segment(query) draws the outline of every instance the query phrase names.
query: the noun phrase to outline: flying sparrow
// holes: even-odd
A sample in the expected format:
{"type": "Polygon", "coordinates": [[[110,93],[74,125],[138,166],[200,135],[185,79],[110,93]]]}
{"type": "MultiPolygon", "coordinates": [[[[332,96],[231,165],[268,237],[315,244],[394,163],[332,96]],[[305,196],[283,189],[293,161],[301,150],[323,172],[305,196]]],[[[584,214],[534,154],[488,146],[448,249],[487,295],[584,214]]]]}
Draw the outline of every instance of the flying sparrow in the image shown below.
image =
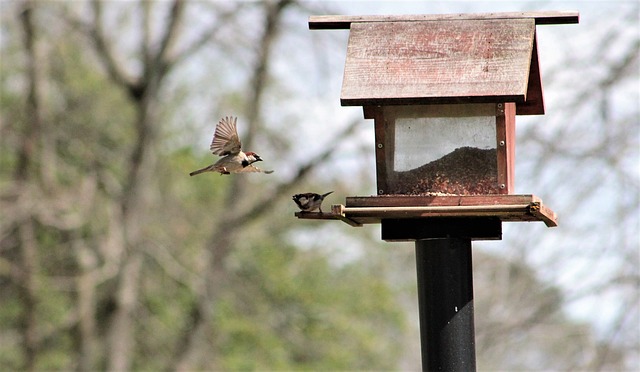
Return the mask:
{"type": "Polygon", "coordinates": [[[218,172],[222,174],[257,172],[269,174],[274,171],[264,171],[250,164],[262,160],[259,155],[253,152],[243,152],[241,149],[241,144],[236,128],[237,118],[233,117],[225,117],[218,122],[210,147],[210,149],[214,155],[224,156],[213,164],[190,173],[190,177],[205,172],[218,172]]]}
{"type": "Polygon", "coordinates": [[[306,193],[293,195],[292,199],[302,211],[307,212],[311,212],[318,209],[322,214],[321,205],[325,197],[334,192],[332,191],[321,195],[316,193],[306,193]]]}

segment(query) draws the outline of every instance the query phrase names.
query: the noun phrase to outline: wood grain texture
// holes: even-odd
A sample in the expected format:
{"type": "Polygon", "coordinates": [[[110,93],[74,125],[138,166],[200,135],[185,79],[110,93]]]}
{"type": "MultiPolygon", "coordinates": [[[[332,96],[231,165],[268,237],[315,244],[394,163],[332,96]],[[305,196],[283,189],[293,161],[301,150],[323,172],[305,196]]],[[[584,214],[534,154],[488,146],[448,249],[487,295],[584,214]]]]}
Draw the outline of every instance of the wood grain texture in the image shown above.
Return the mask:
{"type": "Polygon", "coordinates": [[[515,190],[515,122],[516,110],[515,103],[507,102],[498,107],[498,114],[496,118],[497,153],[498,173],[498,183],[506,185],[501,190],[500,194],[512,194],[515,190]]]}
{"type": "Polygon", "coordinates": [[[386,134],[384,116],[384,111],[381,107],[377,107],[370,109],[373,113],[374,124],[375,142],[376,172],[377,188],[378,194],[383,194],[387,192],[388,188],[388,181],[387,162],[393,162],[393,151],[389,148],[395,141],[392,137],[387,138],[386,134]]]}
{"type": "Polygon", "coordinates": [[[537,197],[533,195],[437,196],[388,196],[372,196],[346,197],[346,205],[333,205],[331,213],[322,214],[318,213],[296,213],[295,216],[301,219],[324,219],[342,220],[353,226],[378,223],[386,219],[417,219],[450,218],[496,218],[503,222],[522,222],[543,221],[547,227],[557,227],[557,215],[537,197]]]}
{"type": "Polygon", "coordinates": [[[539,66],[539,59],[537,49],[537,37],[534,36],[533,48],[529,73],[529,78],[526,98],[525,102],[517,103],[516,108],[517,108],[516,115],[543,115],[545,111],[543,95],[542,79],[539,66]]]}
{"type": "Polygon", "coordinates": [[[515,157],[516,137],[515,126],[517,109],[517,105],[513,103],[505,103],[505,114],[506,148],[507,176],[507,194],[515,193],[515,157]]]}
{"type": "Polygon", "coordinates": [[[510,12],[488,13],[452,14],[432,14],[410,15],[363,15],[359,16],[343,15],[330,15],[310,16],[309,21],[309,29],[349,29],[353,23],[364,22],[395,22],[399,21],[410,22],[447,20],[475,20],[498,19],[502,20],[509,19],[533,19],[537,25],[552,24],[575,24],[579,22],[579,11],[541,11],[537,12],[510,12]]]}
{"type": "Polygon", "coordinates": [[[355,196],[346,198],[346,207],[380,207],[384,206],[388,207],[397,206],[475,206],[498,205],[518,205],[529,204],[535,202],[542,202],[537,196],[529,194],[522,194],[502,195],[495,194],[491,195],[436,195],[432,196],[428,195],[422,196],[395,195],[375,196],[355,196]]]}
{"type": "Polygon", "coordinates": [[[534,19],[514,19],[507,22],[503,20],[483,20],[420,22],[374,22],[353,24],[350,33],[341,98],[342,105],[418,104],[504,101],[524,103],[527,91],[535,28],[534,19]]]}
{"type": "Polygon", "coordinates": [[[507,135],[505,111],[504,103],[498,103],[496,110],[496,122],[497,164],[497,181],[500,186],[499,193],[502,194],[510,194],[508,179],[509,180],[507,156],[507,135]]]}

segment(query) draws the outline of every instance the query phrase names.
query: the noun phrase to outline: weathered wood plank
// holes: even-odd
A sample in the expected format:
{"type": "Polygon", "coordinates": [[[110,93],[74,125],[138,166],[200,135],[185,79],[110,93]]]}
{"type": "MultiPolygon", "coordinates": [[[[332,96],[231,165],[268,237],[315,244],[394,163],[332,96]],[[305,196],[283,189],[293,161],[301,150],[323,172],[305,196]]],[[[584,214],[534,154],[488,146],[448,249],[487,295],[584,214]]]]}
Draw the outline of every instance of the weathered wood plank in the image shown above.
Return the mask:
{"type": "Polygon", "coordinates": [[[543,115],[545,112],[543,93],[542,80],[539,65],[539,58],[537,50],[537,37],[534,36],[531,64],[529,70],[529,78],[527,92],[526,101],[521,103],[517,103],[516,108],[516,115],[543,115]]]}
{"type": "Polygon", "coordinates": [[[556,213],[546,206],[541,203],[533,203],[530,208],[529,213],[533,216],[538,220],[543,221],[547,227],[557,227],[557,217],[556,213]]]}
{"type": "Polygon", "coordinates": [[[517,105],[513,103],[505,103],[505,118],[506,140],[505,146],[506,148],[507,176],[507,194],[515,193],[515,156],[516,138],[515,125],[517,109],[517,105]]]}
{"type": "MultiPolygon", "coordinates": [[[[507,156],[507,131],[506,124],[507,120],[506,115],[505,103],[498,103],[496,111],[496,139],[497,147],[496,151],[497,159],[497,180],[499,185],[499,194],[507,194],[512,193],[508,183],[509,175],[507,156]]],[[[514,103],[509,103],[510,105],[514,105],[514,103]]]]}
{"type": "Polygon", "coordinates": [[[397,22],[397,21],[410,22],[448,20],[464,20],[511,19],[534,19],[536,25],[555,24],[575,24],[579,22],[579,11],[542,11],[538,12],[511,12],[489,13],[453,14],[433,14],[411,15],[364,15],[360,16],[340,15],[330,15],[310,16],[309,21],[309,29],[349,29],[353,23],[364,22],[397,22]]]}
{"type": "Polygon", "coordinates": [[[475,206],[498,205],[525,205],[536,202],[542,202],[539,198],[534,195],[506,195],[495,194],[491,195],[462,195],[442,196],[438,195],[432,196],[387,195],[379,196],[362,196],[346,197],[346,207],[390,207],[399,206],[403,207],[416,206],[475,206]]]}
{"type": "Polygon", "coordinates": [[[527,90],[535,27],[533,19],[520,19],[507,22],[495,20],[458,22],[417,22],[357,23],[352,25],[347,52],[341,99],[342,105],[362,105],[431,103],[444,102],[485,102],[495,100],[524,103],[527,90]]]}
{"type": "Polygon", "coordinates": [[[500,188],[500,194],[510,194],[514,192],[515,180],[515,120],[516,110],[515,103],[507,102],[508,103],[498,104],[498,114],[496,118],[497,154],[498,183],[505,186],[500,188]]]}
{"type": "Polygon", "coordinates": [[[373,114],[374,123],[375,145],[376,167],[376,177],[378,194],[384,194],[388,189],[388,180],[387,163],[393,163],[393,151],[387,148],[388,144],[394,143],[394,138],[386,138],[386,129],[384,123],[384,112],[381,108],[378,107],[369,109],[373,114]]]}
{"type": "Polygon", "coordinates": [[[557,215],[537,197],[533,195],[502,195],[480,196],[385,196],[347,197],[347,206],[339,204],[332,205],[332,213],[312,213],[298,212],[294,215],[300,219],[341,220],[352,226],[360,226],[364,224],[373,224],[389,219],[424,219],[426,220],[448,218],[496,218],[504,222],[525,222],[542,221],[549,227],[557,227],[557,215]]]}

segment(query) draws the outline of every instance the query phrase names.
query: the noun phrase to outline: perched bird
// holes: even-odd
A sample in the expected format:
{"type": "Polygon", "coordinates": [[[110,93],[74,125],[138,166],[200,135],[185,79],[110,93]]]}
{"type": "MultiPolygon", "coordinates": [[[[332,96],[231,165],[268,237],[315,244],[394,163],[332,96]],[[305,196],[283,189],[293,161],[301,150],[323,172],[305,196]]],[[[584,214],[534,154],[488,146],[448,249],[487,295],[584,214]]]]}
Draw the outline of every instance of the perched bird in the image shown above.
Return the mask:
{"type": "Polygon", "coordinates": [[[268,174],[274,171],[264,171],[250,164],[262,160],[259,155],[253,152],[243,152],[241,149],[241,144],[236,128],[237,118],[225,117],[218,122],[210,147],[210,149],[214,155],[224,156],[213,164],[190,173],[190,177],[205,172],[218,172],[221,174],[259,172],[268,174]]]}
{"type": "Polygon", "coordinates": [[[311,212],[318,209],[322,214],[321,205],[325,197],[334,192],[332,191],[321,195],[316,193],[306,193],[293,195],[293,200],[301,210],[307,212],[311,212]]]}

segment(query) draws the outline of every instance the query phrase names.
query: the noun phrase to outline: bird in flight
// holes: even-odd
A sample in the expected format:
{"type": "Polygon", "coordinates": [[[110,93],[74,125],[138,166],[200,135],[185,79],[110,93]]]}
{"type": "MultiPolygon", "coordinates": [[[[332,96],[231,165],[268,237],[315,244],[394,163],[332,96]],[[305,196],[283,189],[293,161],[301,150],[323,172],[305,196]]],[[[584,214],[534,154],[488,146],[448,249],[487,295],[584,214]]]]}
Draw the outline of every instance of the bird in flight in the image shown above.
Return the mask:
{"type": "Polygon", "coordinates": [[[250,151],[244,152],[241,149],[241,143],[237,131],[237,117],[224,117],[219,122],[216,127],[212,142],[211,141],[210,149],[214,155],[223,156],[218,161],[213,164],[190,173],[190,177],[196,175],[206,172],[217,172],[223,175],[234,173],[263,173],[268,174],[273,173],[273,170],[268,171],[262,170],[251,164],[262,160],[258,154],[250,151]]]}

